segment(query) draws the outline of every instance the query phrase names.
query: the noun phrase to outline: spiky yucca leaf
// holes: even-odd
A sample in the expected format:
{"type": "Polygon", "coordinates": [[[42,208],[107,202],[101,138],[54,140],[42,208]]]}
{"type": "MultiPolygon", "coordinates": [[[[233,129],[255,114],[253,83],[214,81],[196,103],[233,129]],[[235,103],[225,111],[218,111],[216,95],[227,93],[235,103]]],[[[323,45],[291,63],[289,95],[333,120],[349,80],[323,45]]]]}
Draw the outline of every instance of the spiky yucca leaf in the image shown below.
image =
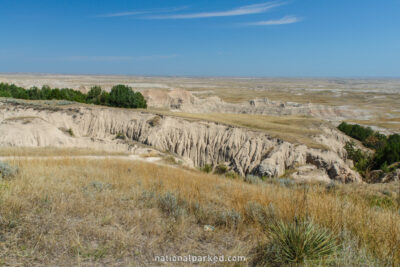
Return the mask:
{"type": "Polygon", "coordinates": [[[307,261],[316,261],[323,260],[334,253],[337,247],[336,240],[333,235],[329,230],[320,227],[312,222],[305,221],[303,222],[297,222],[291,223],[277,222],[270,227],[271,241],[271,247],[273,251],[275,261],[283,263],[303,263],[307,261]]]}

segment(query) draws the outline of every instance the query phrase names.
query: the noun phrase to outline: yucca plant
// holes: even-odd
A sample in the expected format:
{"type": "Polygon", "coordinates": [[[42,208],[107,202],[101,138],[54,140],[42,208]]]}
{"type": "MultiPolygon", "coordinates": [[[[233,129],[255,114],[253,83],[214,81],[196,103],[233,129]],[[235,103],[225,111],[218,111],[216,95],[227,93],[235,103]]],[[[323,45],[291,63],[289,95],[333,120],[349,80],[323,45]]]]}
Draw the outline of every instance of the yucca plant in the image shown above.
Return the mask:
{"type": "Polygon", "coordinates": [[[336,240],[333,235],[332,232],[317,225],[310,221],[297,221],[293,223],[285,223],[281,221],[272,225],[269,230],[271,238],[269,249],[270,255],[275,263],[282,264],[298,264],[325,261],[334,254],[337,248],[336,240]]]}

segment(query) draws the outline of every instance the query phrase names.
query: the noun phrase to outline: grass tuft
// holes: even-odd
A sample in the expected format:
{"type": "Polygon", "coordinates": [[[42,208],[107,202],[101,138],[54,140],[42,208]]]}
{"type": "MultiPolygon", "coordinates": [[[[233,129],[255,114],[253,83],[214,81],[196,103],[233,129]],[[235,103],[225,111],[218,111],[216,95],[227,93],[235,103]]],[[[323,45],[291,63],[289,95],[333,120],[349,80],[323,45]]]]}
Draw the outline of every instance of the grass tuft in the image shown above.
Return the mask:
{"type": "Polygon", "coordinates": [[[266,226],[272,223],[276,220],[276,213],[274,205],[271,203],[266,207],[263,206],[257,202],[248,202],[245,209],[245,214],[246,216],[249,220],[251,222],[257,223],[265,227],[266,226]]]}

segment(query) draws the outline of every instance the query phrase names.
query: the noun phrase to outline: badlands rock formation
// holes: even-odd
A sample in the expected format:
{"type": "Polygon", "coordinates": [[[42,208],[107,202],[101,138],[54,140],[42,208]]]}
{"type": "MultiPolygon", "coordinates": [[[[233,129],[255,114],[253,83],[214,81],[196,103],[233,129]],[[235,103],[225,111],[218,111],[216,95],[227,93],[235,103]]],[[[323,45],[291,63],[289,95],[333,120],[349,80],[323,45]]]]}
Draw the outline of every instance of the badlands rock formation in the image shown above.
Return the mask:
{"type": "MultiPolygon", "coordinates": [[[[303,145],[292,144],[269,136],[264,132],[246,129],[202,121],[189,121],[178,117],[157,115],[151,113],[129,110],[93,106],[49,107],[1,99],[0,104],[0,145],[23,146],[67,146],[82,147],[105,146],[112,149],[129,149],[129,143],[123,143],[115,138],[122,135],[128,140],[151,146],[161,151],[169,151],[198,166],[209,164],[216,165],[223,162],[241,175],[252,174],[275,177],[283,175],[287,169],[296,168],[306,165],[311,166],[310,173],[315,175],[317,169],[323,180],[333,179],[345,182],[361,182],[360,176],[350,168],[345,159],[345,151],[343,151],[343,141],[347,138],[334,129],[324,129],[324,136],[315,136],[316,140],[320,140],[331,147],[330,151],[325,151],[309,148],[303,145]]],[[[304,178],[307,174],[307,168],[303,168],[298,174],[304,178]]]]}
{"type": "Polygon", "coordinates": [[[142,92],[147,101],[149,106],[154,107],[186,112],[191,113],[236,113],[249,114],[272,115],[287,115],[310,116],[332,121],[341,121],[347,118],[367,119],[371,115],[366,111],[357,110],[343,106],[337,106],[337,107],[314,104],[310,103],[306,104],[302,104],[290,102],[272,101],[266,98],[252,100],[238,104],[228,103],[215,96],[202,99],[192,95],[189,91],[178,89],[168,91],[158,90],[149,90],[142,92]]]}

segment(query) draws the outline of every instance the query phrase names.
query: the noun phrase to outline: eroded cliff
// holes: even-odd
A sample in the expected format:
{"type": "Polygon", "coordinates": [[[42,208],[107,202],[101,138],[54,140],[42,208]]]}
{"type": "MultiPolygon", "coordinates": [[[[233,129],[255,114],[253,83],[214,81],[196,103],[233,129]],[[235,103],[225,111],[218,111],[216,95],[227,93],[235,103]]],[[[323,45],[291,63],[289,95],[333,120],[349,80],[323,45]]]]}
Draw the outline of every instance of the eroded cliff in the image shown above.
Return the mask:
{"type": "MultiPolygon", "coordinates": [[[[272,138],[265,132],[247,129],[203,121],[192,121],[173,116],[165,116],[139,111],[100,107],[80,106],[49,108],[0,100],[0,145],[21,146],[94,146],[98,144],[105,144],[109,149],[125,147],[122,143],[116,140],[116,136],[123,136],[127,140],[131,140],[151,146],[161,151],[168,151],[192,162],[194,166],[214,165],[225,163],[241,175],[252,174],[271,176],[275,177],[283,175],[287,169],[299,167],[305,165],[312,165],[321,170],[326,177],[344,182],[361,182],[360,176],[350,168],[344,159],[346,153],[342,150],[344,137],[333,129],[324,129],[324,135],[314,137],[323,141],[326,146],[327,142],[332,146],[329,151],[309,148],[303,145],[289,143],[278,138],[272,138]],[[67,135],[66,129],[74,135],[67,135]]],[[[130,149],[127,144],[124,149],[130,149]]]]}

